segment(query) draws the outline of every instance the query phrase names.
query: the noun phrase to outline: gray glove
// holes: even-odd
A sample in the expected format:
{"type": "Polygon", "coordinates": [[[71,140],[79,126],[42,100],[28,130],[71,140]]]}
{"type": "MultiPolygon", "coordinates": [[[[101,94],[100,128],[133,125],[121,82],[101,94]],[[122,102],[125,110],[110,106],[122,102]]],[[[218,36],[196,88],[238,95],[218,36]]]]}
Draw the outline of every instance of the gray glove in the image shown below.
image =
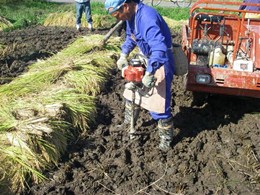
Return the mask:
{"type": "Polygon", "coordinates": [[[117,62],[117,66],[119,70],[122,70],[123,67],[128,66],[127,56],[129,55],[122,53],[121,52],[120,57],[117,62]]]}
{"type": "Polygon", "coordinates": [[[145,74],[143,78],[142,77],[142,82],[144,86],[148,88],[152,88],[154,86],[155,80],[154,75],[148,72],[145,72],[145,74]]]}

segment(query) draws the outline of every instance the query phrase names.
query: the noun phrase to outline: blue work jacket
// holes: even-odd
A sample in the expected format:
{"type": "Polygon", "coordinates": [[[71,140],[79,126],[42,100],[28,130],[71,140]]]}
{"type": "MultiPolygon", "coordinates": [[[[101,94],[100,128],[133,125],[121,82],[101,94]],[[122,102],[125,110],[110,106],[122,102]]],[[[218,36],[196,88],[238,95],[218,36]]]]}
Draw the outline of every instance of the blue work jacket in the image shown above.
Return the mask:
{"type": "Polygon", "coordinates": [[[174,69],[174,62],[172,52],[172,44],[171,33],[168,26],[164,20],[155,9],[144,4],[141,2],[137,4],[138,6],[137,12],[135,14],[130,20],[126,21],[127,26],[126,29],[126,39],[122,46],[122,53],[129,54],[137,45],[142,53],[149,59],[148,62],[147,71],[154,74],[154,73],[161,65],[165,65],[165,70],[167,74],[173,75],[174,69]]]}
{"type": "Polygon", "coordinates": [[[143,55],[144,55],[148,58],[148,63],[146,71],[154,74],[156,70],[160,68],[160,66],[164,65],[165,77],[166,84],[165,113],[161,113],[149,112],[154,120],[169,118],[171,115],[171,83],[173,78],[174,68],[174,60],[172,50],[172,42],[170,29],[162,17],[155,9],[144,4],[140,2],[137,5],[137,10],[134,16],[130,20],[126,21],[126,39],[122,46],[122,53],[129,54],[137,45],[143,55]]]}

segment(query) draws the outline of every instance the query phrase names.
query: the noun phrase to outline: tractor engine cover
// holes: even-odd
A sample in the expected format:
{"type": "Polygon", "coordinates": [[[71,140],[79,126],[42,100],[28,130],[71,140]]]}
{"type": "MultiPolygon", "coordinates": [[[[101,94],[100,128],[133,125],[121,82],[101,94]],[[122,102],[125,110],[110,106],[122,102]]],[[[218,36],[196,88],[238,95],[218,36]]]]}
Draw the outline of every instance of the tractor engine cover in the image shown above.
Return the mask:
{"type": "Polygon", "coordinates": [[[142,80],[144,73],[144,68],[141,66],[137,66],[137,67],[129,65],[130,66],[126,66],[128,67],[124,69],[124,73],[123,73],[125,80],[129,82],[133,82],[137,83],[142,82],[142,80]]]}

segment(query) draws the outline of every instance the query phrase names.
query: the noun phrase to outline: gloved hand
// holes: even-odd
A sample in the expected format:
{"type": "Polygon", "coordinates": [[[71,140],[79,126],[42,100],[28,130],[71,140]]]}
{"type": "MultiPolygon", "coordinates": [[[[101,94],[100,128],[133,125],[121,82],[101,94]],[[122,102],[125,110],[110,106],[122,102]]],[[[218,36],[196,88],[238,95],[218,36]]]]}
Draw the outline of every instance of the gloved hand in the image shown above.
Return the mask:
{"type": "Polygon", "coordinates": [[[155,80],[154,75],[148,72],[145,72],[145,74],[143,78],[142,77],[142,82],[144,86],[148,88],[152,88],[154,86],[155,80]]]}
{"type": "Polygon", "coordinates": [[[122,53],[121,52],[120,57],[117,62],[117,66],[119,70],[122,70],[123,67],[128,66],[127,56],[129,55],[122,53]]]}

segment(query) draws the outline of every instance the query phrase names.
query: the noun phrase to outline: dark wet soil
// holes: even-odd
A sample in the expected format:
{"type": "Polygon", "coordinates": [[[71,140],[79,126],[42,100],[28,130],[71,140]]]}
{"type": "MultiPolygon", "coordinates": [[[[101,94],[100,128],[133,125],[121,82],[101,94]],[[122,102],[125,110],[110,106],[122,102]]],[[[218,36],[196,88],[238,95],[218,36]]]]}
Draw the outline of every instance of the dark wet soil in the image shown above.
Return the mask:
{"type": "MultiPolygon", "coordinates": [[[[0,84],[8,83],[14,78],[26,71],[28,66],[33,63],[39,59],[43,59],[55,54],[59,51],[64,48],[76,38],[90,33],[85,27],[79,32],[73,28],[63,27],[52,27],[36,26],[25,29],[8,32],[4,32],[0,31],[0,84]]],[[[95,30],[93,33],[97,32],[103,34],[108,30],[95,30]]]]}
{"type": "MultiPolygon", "coordinates": [[[[48,180],[41,184],[31,184],[24,194],[33,194],[37,195],[50,194],[73,194],[77,195],[86,194],[118,194],[122,195],[143,194],[159,195],[164,194],[239,194],[251,195],[260,194],[260,99],[242,98],[229,96],[209,95],[198,105],[193,93],[185,91],[183,86],[184,78],[180,76],[174,79],[172,90],[172,105],[175,128],[178,133],[173,142],[172,147],[168,152],[162,152],[157,149],[159,140],[156,121],[152,120],[147,111],[142,110],[137,123],[137,127],[139,134],[135,139],[130,140],[125,129],[115,132],[115,126],[122,123],[123,119],[124,102],[122,94],[125,85],[118,72],[114,72],[105,89],[99,96],[97,100],[98,113],[97,122],[91,129],[87,137],[70,146],[67,153],[61,160],[57,168],[46,173],[48,180]]],[[[38,59],[46,58],[64,48],[78,36],[87,32],[78,33],[73,29],[35,27],[33,28],[7,33],[0,33],[0,43],[7,48],[0,57],[0,73],[2,83],[8,82],[17,75],[21,74],[33,62],[38,59]]],[[[105,33],[97,31],[95,33],[105,33]]]]}

